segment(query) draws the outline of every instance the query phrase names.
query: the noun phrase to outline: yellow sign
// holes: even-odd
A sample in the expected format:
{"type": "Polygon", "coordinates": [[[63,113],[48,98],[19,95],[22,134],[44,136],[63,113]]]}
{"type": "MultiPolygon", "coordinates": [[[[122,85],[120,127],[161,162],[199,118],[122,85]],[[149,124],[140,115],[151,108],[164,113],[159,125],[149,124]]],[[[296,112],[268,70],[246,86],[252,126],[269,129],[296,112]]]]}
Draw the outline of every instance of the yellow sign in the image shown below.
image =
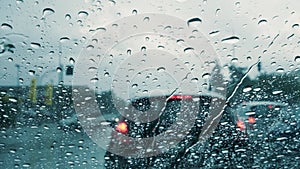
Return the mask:
{"type": "Polygon", "coordinates": [[[49,106],[53,105],[52,104],[53,90],[53,85],[52,84],[48,84],[46,88],[45,97],[45,104],[49,106]]]}
{"type": "Polygon", "coordinates": [[[29,98],[32,103],[36,103],[37,102],[36,95],[36,82],[37,82],[36,78],[35,78],[31,80],[31,83],[29,91],[29,98]]]}

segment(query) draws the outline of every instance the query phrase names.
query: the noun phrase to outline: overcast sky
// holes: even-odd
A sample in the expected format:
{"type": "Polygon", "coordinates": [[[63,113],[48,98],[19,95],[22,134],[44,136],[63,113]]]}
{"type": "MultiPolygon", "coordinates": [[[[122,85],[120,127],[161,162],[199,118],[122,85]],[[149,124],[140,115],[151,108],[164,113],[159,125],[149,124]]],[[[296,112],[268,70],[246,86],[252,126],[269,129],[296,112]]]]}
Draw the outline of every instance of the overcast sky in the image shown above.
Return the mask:
{"type": "MultiPolygon", "coordinates": [[[[202,22],[194,25],[204,34],[214,48],[222,65],[233,64],[244,67],[248,67],[256,62],[260,55],[264,71],[273,72],[277,71],[285,73],[300,66],[300,59],[295,59],[300,53],[300,8],[300,1],[296,0],[252,0],[237,1],[219,0],[163,0],[111,1],[104,0],[100,2],[92,0],[55,0],[51,1],[43,0],[36,1],[18,0],[1,0],[0,13],[0,37],[1,51],[6,51],[0,55],[0,85],[8,86],[17,84],[17,71],[16,64],[20,65],[20,77],[24,80],[23,85],[28,85],[33,77],[37,77],[43,85],[52,79],[56,83],[58,75],[55,71],[59,61],[59,51],[62,50],[62,65],[72,65],[71,57],[77,62],[81,51],[93,38],[95,32],[91,31],[109,24],[125,17],[145,13],[157,13],[170,15],[186,21],[192,18],[200,18],[202,22]],[[3,42],[7,44],[12,44],[16,47],[11,49],[13,53],[8,51],[7,47],[3,46],[3,42]],[[240,40],[232,41],[221,41],[234,35],[240,40]],[[70,40],[64,40],[66,36],[70,40]]],[[[71,84],[72,78],[68,76],[65,80],[67,84],[71,84]]],[[[253,71],[253,76],[257,73],[253,71]]]]}

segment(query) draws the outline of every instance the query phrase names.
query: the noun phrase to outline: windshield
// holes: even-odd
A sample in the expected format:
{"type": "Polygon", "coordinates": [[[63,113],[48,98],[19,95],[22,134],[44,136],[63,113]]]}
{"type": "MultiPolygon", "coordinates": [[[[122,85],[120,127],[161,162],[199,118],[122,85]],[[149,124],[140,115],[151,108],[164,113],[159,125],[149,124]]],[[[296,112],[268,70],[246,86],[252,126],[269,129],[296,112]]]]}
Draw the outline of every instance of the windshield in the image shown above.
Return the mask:
{"type": "Polygon", "coordinates": [[[300,159],[300,132],[300,47],[300,13],[298,1],[253,1],[161,0],[141,0],[137,1],[111,0],[53,1],[39,0],[6,0],[1,2],[0,11],[0,124],[0,167],[5,168],[298,168],[300,159]]]}

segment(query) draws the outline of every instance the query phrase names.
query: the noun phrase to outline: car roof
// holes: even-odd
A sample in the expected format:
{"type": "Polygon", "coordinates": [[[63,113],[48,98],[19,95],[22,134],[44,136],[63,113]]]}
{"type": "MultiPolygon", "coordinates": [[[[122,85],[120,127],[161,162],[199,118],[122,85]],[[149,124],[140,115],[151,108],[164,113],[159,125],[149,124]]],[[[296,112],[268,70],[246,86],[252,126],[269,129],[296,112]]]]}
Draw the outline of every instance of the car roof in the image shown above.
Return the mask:
{"type": "Polygon", "coordinates": [[[267,105],[280,106],[286,106],[286,103],[279,102],[269,101],[252,101],[250,102],[245,102],[240,105],[240,106],[245,107],[250,107],[263,105],[267,105]]]}
{"type": "Polygon", "coordinates": [[[153,93],[146,95],[140,94],[142,95],[134,95],[136,96],[129,98],[132,100],[134,100],[144,98],[148,98],[153,97],[151,98],[157,97],[168,96],[166,97],[174,95],[188,96],[192,96],[196,98],[197,97],[208,97],[217,98],[225,100],[227,98],[223,96],[223,95],[216,92],[210,91],[204,91],[206,92],[191,93],[187,92],[181,93],[183,92],[176,92],[168,94],[154,93],[153,93]]]}

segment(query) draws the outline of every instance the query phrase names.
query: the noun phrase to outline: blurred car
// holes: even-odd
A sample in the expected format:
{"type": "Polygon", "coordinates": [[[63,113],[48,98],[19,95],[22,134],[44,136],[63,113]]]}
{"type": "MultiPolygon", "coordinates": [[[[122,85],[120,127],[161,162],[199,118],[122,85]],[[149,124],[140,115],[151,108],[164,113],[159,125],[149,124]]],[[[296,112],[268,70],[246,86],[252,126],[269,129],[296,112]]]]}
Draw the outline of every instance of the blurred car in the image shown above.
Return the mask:
{"type": "MultiPolygon", "coordinates": [[[[159,118],[147,123],[137,123],[127,118],[120,114],[111,120],[108,120],[118,133],[112,133],[112,139],[109,144],[109,149],[113,149],[124,143],[125,147],[135,146],[133,142],[129,139],[124,139],[123,135],[133,138],[146,138],[155,137],[169,130],[173,124],[176,124],[178,117],[183,106],[189,106],[190,111],[197,110],[196,115],[191,128],[184,138],[175,146],[167,151],[155,156],[138,158],[130,157],[126,157],[107,151],[105,155],[105,168],[144,168],[150,166],[154,168],[182,168],[205,167],[209,168],[214,167],[231,167],[242,166],[247,167],[251,162],[251,152],[248,148],[247,140],[242,132],[236,128],[229,113],[225,111],[216,130],[213,135],[203,142],[199,138],[204,124],[207,119],[208,113],[211,107],[212,99],[217,96],[207,94],[205,95],[174,95],[168,96],[158,96],[150,98],[145,97],[132,100],[130,104],[137,110],[143,113],[150,109],[152,104],[156,104],[159,99],[161,103],[165,103],[165,106],[159,118]],[[196,109],[193,107],[200,106],[196,109]],[[234,159],[233,157],[240,157],[234,159]]],[[[98,99],[102,107],[109,107],[106,111],[111,111],[112,107],[107,100],[98,99]]],[[[190,116],[193,112],[183,112],[190,116]]],[[[126,151],[123,148],[118,151],[126,151]]]]}
{"type": "Polygon", "coordinates": [[[252,150],[251,156],[255,157],[255,158],[252,164],[254,168],[272,168],[280,166],[284,166],[284,160],[288,160],[292,161],[294,157],[299,155],[298,151],[299,147],[297,139],[299,138],[300,124],[297,117],[298,115],[297,110],[292,106],[286,103],[270,101],[253,101],[251,102],[245,102],[233,108],[231,111],[236,125],[241,132],[245,133],[245,136],[248,140],[248,148],[252,150]]]}
{"type": "Polygon", "coordinates": [[[282,108],[287,106],[286,104],[278,102],[266,101],[254,101],[252,102],[245,102],[237,106],[233,112],[234,121],[236,122],[237,127],[239,127],[241,131],[246,132],[248,135],[253,136],[261,136],[259,135],[270,133],[271,130],[274,130],[274,126],[276,123],[280,123],[280,120],[283,115],[281,109],[282,111],[282,108]]]}

